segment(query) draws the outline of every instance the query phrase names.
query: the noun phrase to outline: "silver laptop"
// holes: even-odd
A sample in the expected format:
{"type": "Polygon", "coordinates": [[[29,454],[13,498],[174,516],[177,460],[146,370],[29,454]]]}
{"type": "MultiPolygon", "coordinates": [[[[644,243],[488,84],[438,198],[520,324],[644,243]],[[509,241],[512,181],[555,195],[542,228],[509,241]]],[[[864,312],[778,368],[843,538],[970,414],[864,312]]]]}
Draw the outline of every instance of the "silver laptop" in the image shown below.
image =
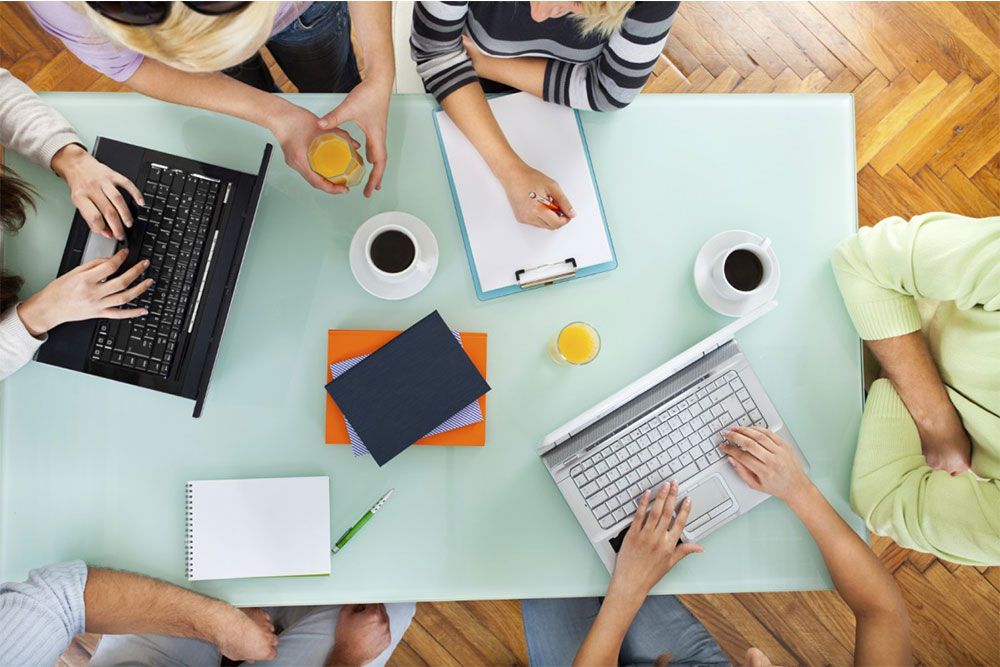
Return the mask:
{"type": "Polygon", "coordinates": [[[692,507],[682,539],[695,542],[766,500],[769,495],[755,491],[738,476],[718,446],[724,441],[721,431],[735,424],[761,426],[772,430],[791,444],[807,471],[808,464],[733,336],[736,332],[777,306],[773,301],[731,323],[548,435],[537,451],[607,569],[613,571],[619,549],[642,493],[674,478],[680,485],[680,498],[691,496],[692,507]]]}

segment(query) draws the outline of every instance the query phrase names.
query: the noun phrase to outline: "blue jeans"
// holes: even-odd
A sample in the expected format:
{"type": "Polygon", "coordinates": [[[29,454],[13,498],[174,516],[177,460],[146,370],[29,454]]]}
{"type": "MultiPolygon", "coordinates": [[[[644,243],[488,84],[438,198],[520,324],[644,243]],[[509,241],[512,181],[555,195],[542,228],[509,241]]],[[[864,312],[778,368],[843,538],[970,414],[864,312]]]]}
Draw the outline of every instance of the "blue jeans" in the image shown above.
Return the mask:
{"type": "MultiPolygon", "coordinates": [[[[670,665],[726,665],[730,664],[716,641],[701,624],[675,596],[648,596],[635,617],[624,639],[619,656],[619,665],[653,665],[660,656],[669,655],[670,665]]],[[[570,665],[597,615],[603,598],[586,598],[538,599],[521,600],[521,606],[530,664],[534,667],[570,665]]]]}
{"type": "MultiPolygon", "coordinates": [[[[306,11],[279,33],[270,38],[266,46],[280,67],[301,92],[349,92],[361,81],[350,38],[351,25],[347,2],[314,2],[306,11]]],[[[239,65],[228,69],[224,73],[256,88],[270,92],[278,92],[277,87],[261,56],[257,53],[239,65]]]]}

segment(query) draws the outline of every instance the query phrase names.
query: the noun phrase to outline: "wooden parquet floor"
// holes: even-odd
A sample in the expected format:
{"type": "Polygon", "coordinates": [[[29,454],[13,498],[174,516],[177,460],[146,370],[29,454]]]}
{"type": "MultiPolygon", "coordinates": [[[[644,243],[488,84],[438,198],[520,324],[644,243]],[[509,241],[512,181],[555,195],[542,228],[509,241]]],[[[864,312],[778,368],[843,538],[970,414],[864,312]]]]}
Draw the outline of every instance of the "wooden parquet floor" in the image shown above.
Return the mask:
{"type": "MultiPolygon", "coordinates": [[[[1000,3],[992,2],[684,2],[665,50],[645,93],[851,93],[855,94],[859,223],[868,226],[889,215],[909,216],[932,210],[947,210],[970,216],[1000,215],[1000,3]]],[[[887,538],[874,538],[873,547],[896,578],[908,603],[915,656],[921,664],[1000,665],[1000,568],[961,567],[899,547],[887,538]]],[[[732,660],[741,661],[747,647],[758,646],[777,664],[845,664],[851,662],[854,620],[847,608],[834,592],[685,595],[682,600],[712,632],[732,660]]],[[[501,665],[528,664],[518,601],[424,602],[390,665],[501,665]]],[[[115,91],[123,88],[79,63],[59,42],[38,28],[21,2],[0,4],[0,64],[37,90],[115,91]]],[[[98,638],[81,636],[64,657],[62,664],[84,665],[98,638]]],[[[288,91],[292,86],[276,71],[278,81],[288,91]]]]}

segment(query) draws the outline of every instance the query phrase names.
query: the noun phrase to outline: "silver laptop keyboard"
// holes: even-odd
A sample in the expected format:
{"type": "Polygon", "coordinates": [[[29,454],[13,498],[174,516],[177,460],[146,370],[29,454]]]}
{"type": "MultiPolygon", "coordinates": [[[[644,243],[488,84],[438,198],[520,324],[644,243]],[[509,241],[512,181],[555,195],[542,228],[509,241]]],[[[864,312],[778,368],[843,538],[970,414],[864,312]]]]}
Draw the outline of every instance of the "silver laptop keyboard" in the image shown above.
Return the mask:
{"type": "Polygon", "coordinates": [[[719,432],[735,424],[767,427],[766,421],[736,371],[729,371],[723,376],[698,386],[680,401],[650,414],[642,421],[632,424],[601,449],[573,467],[570,474],[601,527],[608,528],[635,512],[639,497],[646,490],[658,487],[663,481],[674,479],[682,483],[724,456],[718,447],[724,440],[719,432]]]}

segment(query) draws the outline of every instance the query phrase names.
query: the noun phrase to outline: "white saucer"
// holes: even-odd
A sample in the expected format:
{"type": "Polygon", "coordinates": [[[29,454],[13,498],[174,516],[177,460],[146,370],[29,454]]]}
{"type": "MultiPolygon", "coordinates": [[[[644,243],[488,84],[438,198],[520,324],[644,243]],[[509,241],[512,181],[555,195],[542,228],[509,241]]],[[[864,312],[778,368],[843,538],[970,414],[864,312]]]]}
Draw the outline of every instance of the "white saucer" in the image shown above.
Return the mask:
{"type": "Polygon", "coordinates": [[[425,288],[435,275],[439,258],[439,251],[435,236],[425,223],[413,215],[398,211],[388,211],[376,215],[370,218],[359,227],[352,240],[349,251],[349,262],[353,275],[361,287],[374,296],[387,300],[401,300],[414,296],[425,288]],[[373,230],[385,224],[395,224],[405,228],[416,238],[422,258],[429,268],[422,270],[418,269],[401,282],[390,282],[376,275],[369,265],[365,256],[367,240],[373,230]]]}
{"type": "Polygon", "coordinates": [[[699,295],[708,306],[720,314],[733,317],[739,317],[774,298],[778,290],[780,279],[780,267],[772,246],[767,247],[767,252],[772,262],[773,270],[773,277],[769,285],[762,291],[751,296],[737,300],[726,299],[719,295],[712,283],[711,272],[712,262],[725,250],[741,243],[761,244],[765,238],[751,232],[742,230],[728,230],[711,237],[701,248],[695,260],[693,273],[695,285],[699,295]]]}

